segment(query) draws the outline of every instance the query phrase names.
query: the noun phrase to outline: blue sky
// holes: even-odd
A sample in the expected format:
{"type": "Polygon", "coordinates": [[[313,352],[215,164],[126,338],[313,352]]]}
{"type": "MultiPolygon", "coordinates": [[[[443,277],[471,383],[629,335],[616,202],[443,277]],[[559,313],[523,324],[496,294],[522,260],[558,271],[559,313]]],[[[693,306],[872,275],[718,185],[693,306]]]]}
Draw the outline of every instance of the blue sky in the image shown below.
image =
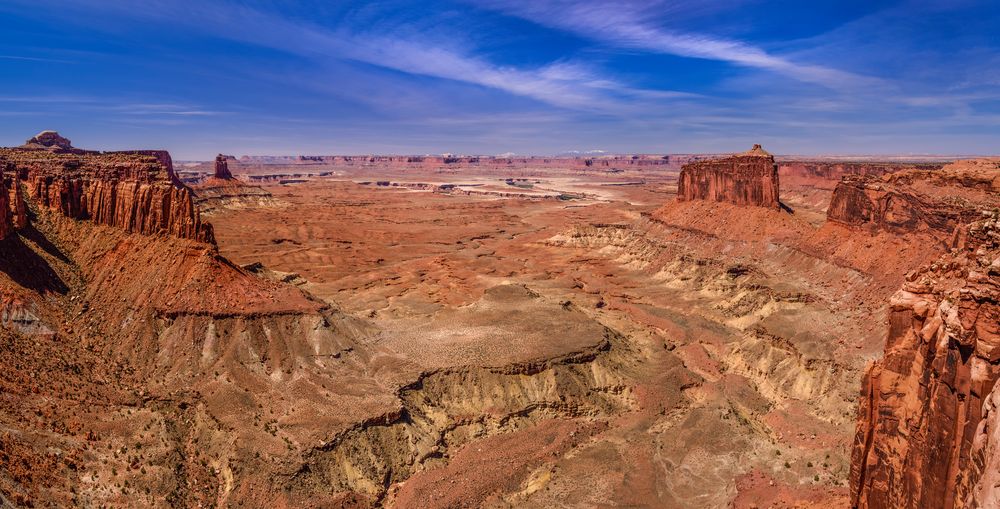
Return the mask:
{"type": "Polygon", "coordinates": [[[83,148],[167,148],[179,159],[207,158],[219,152],[242,154],[424,153],[541,154],[594,150],[652,153],[737,151],[757,142],[777,153],[812,154],[912,153],[985,154],[1000,152],[1000,2],[953,0],[876,1],[726,0],[633,1],[491,0],[344,2],[214,1],[4,0],[0,5],[0,145],[15,145],[41,129],[57,129],[83,148]]]}

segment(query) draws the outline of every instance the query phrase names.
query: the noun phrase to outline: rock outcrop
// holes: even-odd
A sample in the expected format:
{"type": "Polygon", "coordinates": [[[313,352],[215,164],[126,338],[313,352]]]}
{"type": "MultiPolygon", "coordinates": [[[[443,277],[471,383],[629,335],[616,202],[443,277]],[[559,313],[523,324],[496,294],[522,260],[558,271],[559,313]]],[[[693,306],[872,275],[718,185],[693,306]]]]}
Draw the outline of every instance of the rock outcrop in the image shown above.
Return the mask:
{"type": "Polygon", "coordinates": [[[886,230],[902,233],[930,230],[943,234],[950,234],[963,219],[962,214],[973,211],[928,198],[909,191],[903,186],[897,186],[878,178],[867,176],[854,175],[846,177],[835,189],[828,211],[827,219],[859,227],[868,227],[874,230],[886,230]]]}
{"type": "MultiPolygon", "coordinates": [[[[224,258],[212,242],[212,228],[199,217],[191,190],[177,183],[166,152],[66,153],[15,148],[0,150],[1,183],[0,204],[6,235],[13,231],[12,198],[21,186],[32,222],[29,230],[0,242],[0,409],[0,506],[48,505],[61,507],[111,505],[167,506],[178,507],[241,505],[272,491],[273,470],[257,467],[278,457],[294,459],[286,443],[317,443],[319,435],[290,438],[267,432],[277,419],[262,427],[253,423],[257,411],[283,419],[291,407],[272,406],[301,387],[326,387],[351,376],[358,339],[369,327],[297,288],[258,277],[224,258]],[[236,489],[191,489],[232,473],[236,489]],[[203,458],[214,447],[225,465],[215,469],[203,458]],[[149,440],[153,412],[160,427],[149,440]],[[100,477],[98,490],[84,486],[100,477]],[[243,448],[243,443],[258,444],[253,452],[243,448]],[[123,454],[123,435],[132,454],[123,454]]],[[[373,397],[336,395],[307,410],[310,419],[359,413],[365,418],[384,414],[395,408],[394,394],[384,391],[373,397]]],[[[263,504],[278,507],[283,490],[263,504]]]]}
{"type": "Polygon", "coordinates": [[[27,205],[25,199],[23,188],[17,175],[12,178],[13,196],[13,224],[16,229],[24,229],[28,224],[27,205]]]}
{"type": "Polygon", "coordinates": [[[72,145],[70,140],[60,135],[57,131],[46,130],[39,133],[33,137],[27,140],[21,148],[36,150],[46,150],[61,153],[67,153],[77,151],[72,145]]]}
{"type": "Polygon", "coordinates": [[[28,223],[27,208],[21,184],[20,185],[18,172],[13,164],[0,160],[0,239],[5,238],[15,231],[26,227],[28,223]]]}
{"type": "Polygon", "coordinates": [[[234,209],[272,207],[277,205],[271,194],[260,187],[248,184],[234,177],[227,166],[231,156],[220,154],[215,159],[213,175],[193,185],[193,189],[195,193],[195,203],[202,214],[209,215],[223,209],[234,209]]]}
{"type": "Polygon", "coordinates": [[[779,164],[779,174],[782,179],[788,177],[819,180],[838,180],[849,175],[867,175],[876,177],[905,170],[913,169],[931,171],[940,169],[943,165],[931,163],[912,163],[850,162],[791,161],[784,161],[779,164]]]}
{"type": "Polygon", "coordinates": [[[228,180],[234,179],[228,167],[227,157],[221,154],[218,154],[215,160],[214,177],[217,179],[228,180]]]}
{"type": "Polygon", "coordinates": [[[966,503],[985,507],[998,496],[996,482],[979,482],[993,475],[988,469],[997,463],[995,430],[987,423],[996,421],[993,390],[1000,375],[1000,229],[999,196],[983,188],[1000,175],[996,168],[979,173],[961,165],[949,167],[940,175],[897,174],[883,181],[888,185],[882,189],[864,188],[849,201],[840,211],[860,216],[878,227],[901,229],[930,228],[945,233],[954,224],[950,251],[932,263],[908,275],[902,289],[892,298],[884,358],[872,364],[864,380],[852,457],[851,492],[854,508],[966,507],[966,503]],[[916,194],[922,186],[953,197],[950,203],[926,194],[916,194]],[[987,193],[978,196],[969,189],[987,193]]]}
{"type": "Polygon", "coordinates": [[[926,232],[941,238],[950,239],[958,227],[975,219],[982,206],[989,206],[994,199],[992,195],[1000,188],[1000,182],[996,182],[990,172],[1000,172],[1000,163],[986,162],[958,162],[933,171],[909,170],[877,177],[870,175],[847,175],[835,188],[827,213],[828,220],[855,226],[898,233],[926,232]]]}
{"type": "Polygon", "coordinates": [[[0,240],[7,238],[14,230],[14,225],[11,212],[10,201],[10,194],[5,183],[6,177],[3,165],[0,165],[0,240]]]}
{"type": "Polygon", "coordinates": [[[1000,449],[1000,388],[995,385],[984,403],[982,419],[972,441],[972,478],[979,478],[965,500],[965,506],[975,508],[985,508],[1000,507],[1000,449]]]}
{"type": "MultiPolygon", "coordinates": [[[[209,243],[215,243],[210,224],[202,222],[194,205],[193,193],[176,179],[167,153],[151,152],[80,153],[69,154],[35,150],[5,149],[0,151],[0,160],[13,167],[26,181],[28,193],[37,205],[74,219],[87,219],[96,223],[120,228],[125,231],[152,235],[162,233],[209,243]]],[[[25,220],[27,214],[17,215],[25,220]]],[[[15,197],[21,192],[15,189],[15,197]]]]}
{"type": "Polygon", "coordinates": [[[772,155],[762,149],[760,145],[755,145],[751,151],[725,158],[694,162],[684,165],[681,171],[678,183],[677,197],[679,201],[702,200],[726,202],[738,205],[747,205],[774,208],[780,208],[778,170],[772,155]]]}

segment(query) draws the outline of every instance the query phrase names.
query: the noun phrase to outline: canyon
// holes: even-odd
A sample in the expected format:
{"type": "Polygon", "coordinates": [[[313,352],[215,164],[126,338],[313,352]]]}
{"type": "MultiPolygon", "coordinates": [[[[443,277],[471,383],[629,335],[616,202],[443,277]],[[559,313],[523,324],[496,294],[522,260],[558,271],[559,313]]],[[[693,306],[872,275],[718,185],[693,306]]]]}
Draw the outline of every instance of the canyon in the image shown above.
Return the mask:
{"type": "Polygon", "coordinates": [[[55,132],[43,132],[21,147],[0,150],[0,363],[0,505],[354,507],[992,507],[1000,497],[996,487],[1000,260],[1000,161],[807,160],[771,155],[758,145],[746,153],[574,157],[364,156],[218,157],[213,161],[176,163],[163,151],[100,152],[77,149],[55,132]]]}

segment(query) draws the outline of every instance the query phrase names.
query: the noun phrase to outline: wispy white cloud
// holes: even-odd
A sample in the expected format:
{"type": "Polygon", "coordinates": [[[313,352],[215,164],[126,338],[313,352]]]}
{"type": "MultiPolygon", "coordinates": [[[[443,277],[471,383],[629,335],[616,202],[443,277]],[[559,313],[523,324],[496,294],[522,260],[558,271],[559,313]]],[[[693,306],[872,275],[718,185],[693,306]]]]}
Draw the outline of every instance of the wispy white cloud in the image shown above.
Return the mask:
{"type": "Polygon", "coordinates": [[[270,40],[274,47],[311,57],[346,58],[407,73],[457,81],[490,88],[565,108],[593,111],[612,111],[626,106],[621,99],[640,97],[665,99],[695,95],[669,91],[645,90],[631,87],[578,62],[561,61],[535,67],[499,65],[481,57],[440,42],[436,46],[426,43],[422,33],[404,37],[390,37],[374,34],[375,30],[357,33],[345,29],[329,30],[313,26],[293,23],[257,12],[245,11],[244,15],[254,19],[254,23],[265,24],[272,33],[276,30],[286,35],[279,40],[270,40]]]}
{"type": "Polygon", "coordinates": [[[490,88],[564,108],[597,112],[614,112],[627,108],[629,99],[666,100],[695,95],[680,92],[634,88],[602,73],[591,66],[568,60],[537,66],[498,65],[462,46],[469,41],[442,39],[440,34],[410,33],[388,36],[386,32],[399,33],[395,30],[382,30],[377,26],[368,26],[363,32],[347,23],[332,28],[284,17],[278,13],[259,9],[237,2],[149,2],[141,9],[101,0],[80,0],[86,8],[110,11],[119,16],[147,19],[178,25],[214,36],[283,51],[312,60],[346,59],[410,74],[450,80],[490,88]]]}
{"type": "Polygon", "coordinates": [[[224,112],[205,109],[196,106],[184,104],[156,103],[129,103],[125,104],[111,106],[110,109],[123,114],[136,116],[151,115],[157,116],[166,115],[183,117],[198,116],[212,116],[224,114],[224,112]]]}
{"type": "Polygon", "coordinates": [[[76,62],[67,60],[29,56],[9,55],[0,55],[0,59],[6,60],[10,60],[32,62],[57,63],[60,64],[71,64],[76,62]]]}
{"type": "MultiPolygon", "coordinates": [[[[708,22],[742,20],[740,13],[753,10],[758,17],[785,6],[750,0],[615,0],[468,0],[475,8],[459,10],[407,0],[380,3],[303,1],[292,4],[262,0],[147,0],[140,9],[120,0],[4,0],[0,10],[35,19],[62,34],[86,27],[80,40],[105,53],[76,55],[89,47],[58,48],[67,41],[41,35],[3,53],[61,57],[96,64],[76,71],[106,74],[106,79],[76,80],[72,72],[54,72],[46,80],[9,79],[0,100],[0,114],[16,119],[0,127],[19,141],[24,125],[99,133],[95,123],[111,133],[103,143],[160,144],[163,135],[182,153],[275,153],[386,152],[549,153],[558,148],[600,147],[615,151],[724,151],[759,141],[775,152],[895,151],[994,148],[997,131],[998,61],[993,43],[949,32],[929,39],[927,30],[939,17],[904,7],[862,10],[868,15],[835,26],[835,19],[791,32],[809,37],[790,40],[792,33],[761,36],[761,27],[708,22]],[[656,89],[646,83],[678,83],[703,95],[656,89]],[[662,54],[730,63],[722,66],[655,56],[662,54]],[[537,41],[553,41],[552,47],[530,48],[537,41]]],[[[967,17],[947,18],[946,26],[968,26],[967,17]]]]}
{"type": "Polygon", "coordinates": [[[109,114],[122,117],[162,116],[173,117],[200,117],[221,115],[226,112],[207,109],[193,104],[175,103],[156,103],[122,102],[121,97],[97,97],[58,95],[47,95],[29,96],[0,96],[0,103],[13,109],[3,112],[8,115],[40,114],[39,108],[49,107],[50,111],[69,112],[73,111],[109,114]]]}
{"type": "Polygon", "coordinates": [[[0,102],[15,103],[70,103],[77,104],[98,102],[99,100],[95,98],[89,97],[66,95],[18,95],[16,96],[0,96],[0,102]]]}
{"type": "MultiPolygon", "coordinates": [[[[507,0],[502,2],[490,1],[483,5],[503,13],[525,19],[543,26],[567,31],[583,37],[619,47],[694,58],[722,61],[742,66],[777,72],[804,82],[816,83],[833,88],[874,82],[874,79],[824,66],[800,63],[770,53],[761,48],[744,42],[711,35],[664,29],[657,24],[656,18],[663,15],[663,2],[612,2],[597,0],[507,0]]],[[[704,9],[696,4],[691,4],[691,9],[704,9]]]]}

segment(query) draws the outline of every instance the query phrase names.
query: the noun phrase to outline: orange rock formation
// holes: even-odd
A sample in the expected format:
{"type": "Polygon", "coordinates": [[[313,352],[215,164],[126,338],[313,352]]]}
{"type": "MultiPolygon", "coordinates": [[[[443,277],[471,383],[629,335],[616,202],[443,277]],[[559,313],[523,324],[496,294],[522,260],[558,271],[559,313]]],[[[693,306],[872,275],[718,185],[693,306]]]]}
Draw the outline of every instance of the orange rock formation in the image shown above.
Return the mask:
{"type": "Polygon", "coordinates": [[[35,150],[3,149],[0,153],[0,159],[16,169],[26,179],[28,192],[38,205],[75,219],[87,219],[99,224],[118,227],[125,231],[147,234],[165,233],[179,237],[211,243],[215,241],[210,225],[202,222],[194,205],[192,192],[175,178],[168,153],[162,152],[78,153],[66,154],[35,150]]]}
{"type": "Polygon", "coordinates": [[[1000,174],[998,165],[960,163],[933,174],[898,173],[881,184],[848,182],[840,194],[840,206],[831,208],[831,215],[895,229],[933,229],[943,234],[956,225],[949,252],[912,274],[892,299],[884,357],[872,366],[865,377],[851,468],[851,491],[854,508],[973,507],[998,496],[995,482],[986,487],[980,481],[996,461],[996,439],[984,418],[996,420],[991,393],[1000,374],[1000,227],[996,208],[1000,199],[991,189],[1000,174]],[[913,191],[923,188],[951,198],[947,203],[913,191]]]}
{"type": "Polygon", "coordinates": [[[778,170],[772,155],[762,149],[760,145],[755,145],[750,151],[730,157],[690,163],[683,166],[678,183],[677,199],[681,201],[697,200],[720,201],[740,205],[749,205],[772,208],[779,208],[778,170]]]}

